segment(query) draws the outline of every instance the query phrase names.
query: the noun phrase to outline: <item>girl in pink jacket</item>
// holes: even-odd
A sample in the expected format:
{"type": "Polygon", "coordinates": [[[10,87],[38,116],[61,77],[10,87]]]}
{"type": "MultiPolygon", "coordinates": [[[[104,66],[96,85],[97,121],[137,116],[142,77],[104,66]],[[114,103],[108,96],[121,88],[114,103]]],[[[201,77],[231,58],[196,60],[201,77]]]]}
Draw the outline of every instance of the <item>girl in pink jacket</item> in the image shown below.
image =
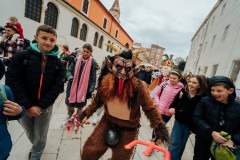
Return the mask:
{"type": "Polygon", "coordinates": [[[169,80],[166,82],[161,83],[158,89],[157,90],[154,94],[154,99],[156,104],[158,104],[158,108],[162,117],[166,124],[170,119],[171,117],[171,115],[169,112],[169,107],[173,101],[178,92],[185,86],[180,82],[179,81],[181,77],[181,72],[178,70],[175,71],[171,71],[170,73],[169,80]]]}

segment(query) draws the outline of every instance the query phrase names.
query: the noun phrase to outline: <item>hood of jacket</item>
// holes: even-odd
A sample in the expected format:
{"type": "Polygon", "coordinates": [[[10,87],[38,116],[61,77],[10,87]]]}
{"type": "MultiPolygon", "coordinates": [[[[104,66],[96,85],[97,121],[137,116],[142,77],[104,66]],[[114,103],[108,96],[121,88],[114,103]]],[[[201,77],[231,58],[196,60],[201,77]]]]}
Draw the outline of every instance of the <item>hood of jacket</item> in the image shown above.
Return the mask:
{"type": "Polygon", "coordinates": [[[235,102],[234,101],[236,96],[236,92],[235,87],[233,83],[228,77],[222,76],[213,76],[209,81],[209,90],[210,94],[209,92],[210,97],[211,97],[213,98],[211,94],[211,88],[213,85],[214,84],[220,82],[226,83],[230,85],[232,87],[230,88],[234,88],[234,92],[233,93],[229,95],[229,103],[235,102]]]}
{"type": "Polygon", "coordinates": [[[44,55],[44,56],[47,55],[54,56],[58,56],[60,53],[60,49],[56,44],[54,47],[50,52],[50,53],[47,54],[40,51],[38,47],[38,43],[35,39],[31,41],[30,45],[33,50],[44,55]]]}

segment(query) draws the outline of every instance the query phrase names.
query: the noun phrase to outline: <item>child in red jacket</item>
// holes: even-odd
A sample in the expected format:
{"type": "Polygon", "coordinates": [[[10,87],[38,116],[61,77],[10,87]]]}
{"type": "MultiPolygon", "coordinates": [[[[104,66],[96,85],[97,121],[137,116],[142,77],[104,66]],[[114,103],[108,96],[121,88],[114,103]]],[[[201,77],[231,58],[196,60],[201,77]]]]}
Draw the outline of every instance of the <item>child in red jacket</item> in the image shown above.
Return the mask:
{"type": "MultiPolygon", "coordinates": [[[[9,42],[9,43],[13,44],[11,43],[16,42],[14,41],[18,38],[24,39],[23,32],[23,30],[20,23],[19,23],[17,18],[15,17],[11,17],[9,18],[10,22],[7,22],[6,25],[12,25],[15,29],[17,33],[13,35],[13,36],[9,42]]],[[[3,34],[2,39],[1,41],[3,42],[5,41],[7,36],[5,35],[7,34],[3,34]]]]}

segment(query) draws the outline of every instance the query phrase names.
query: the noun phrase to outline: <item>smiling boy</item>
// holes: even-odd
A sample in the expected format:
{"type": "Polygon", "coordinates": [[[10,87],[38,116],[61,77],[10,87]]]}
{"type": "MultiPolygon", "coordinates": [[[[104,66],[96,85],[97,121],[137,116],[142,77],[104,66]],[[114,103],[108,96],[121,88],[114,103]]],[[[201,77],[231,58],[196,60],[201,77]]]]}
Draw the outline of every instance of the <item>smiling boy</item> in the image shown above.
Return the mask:
{"type": "Polygon", "coordinates": [[[210,156],[214,160],[210,152],[210,148],[213,138],[216,142],[221,143],[222,146],[226,146],[230,148],[240,145],[240,121],[239,117],[240,113],[240,102],[235,100],[236,95],[235,91],[235,87],[229,78],[222,76],[215,76],[210,79],[209,87],[211,92],[209,96],[205,97],[200,101],[195,110],[193,117],[194,122],[198,128],[198,131],[196,135],[196,139],[194,151],[194,160],[209,160],[210,156]],[[220,131],[224,131],[228,133],[232,136],[231,140],[227,141],[224,137],[220,136],[220,131]]]}
{"type": "Polygon", "coordinates": [[[33,144],[31,150],[29,154],[29,159],[34,160],[40,160],[43,151],[45,147],[49,125],[50,119],[52,114],[53,104],[58,96],[63,90],[64,82],[63,84],[64,73],[63,64],[57,56],[60,52],[59,48],[56,44],[57,38],[57,34],[55,30],[50,26],[46,25],[42,25],[38,27],[38,28],[34,37],[35,39],[31,42],[31,46],[25,50],[19,52],[12,57],[12,62],[9,66],[6,75],[6,84],[11,87],[15,98],[15,101],[26,108],[26,115],[19,121],[22,126],[25,130],[29,140],[33,144]]]}

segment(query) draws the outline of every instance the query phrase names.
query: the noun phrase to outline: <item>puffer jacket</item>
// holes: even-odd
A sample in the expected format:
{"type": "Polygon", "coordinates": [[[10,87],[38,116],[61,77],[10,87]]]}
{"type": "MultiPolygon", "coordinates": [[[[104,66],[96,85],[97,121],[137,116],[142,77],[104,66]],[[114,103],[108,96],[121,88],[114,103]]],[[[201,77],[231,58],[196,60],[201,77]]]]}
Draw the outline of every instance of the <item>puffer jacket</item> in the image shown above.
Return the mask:
{"type": "Polygon", "coordinates": [[[64,91],[64,81],[63,83],[64,75],[64,71],[63,64],[57,56],[59,53],[59,49],[56,45],[54,48],[49,54],[45,54],[40,51],[37,47],[37,41],[33,40],[30,47],[25,50],[20,51],[12,57],[12,61],[8,67],[6,74],[6,84],[11,88],[15,98],[15,100],[19,105],[23,105],[27,110],[33,106],[40,106],[43,110],[47,108],[53,104],[60,93],[64,91]]]}
{"type": "MultiPolygon", "coordinates": [[[[240,145],[240,117],[239,119],[240,111],[240,102],[236,100],[235,99],[236,95],[235,91],[234,93],[230,94],[228,98],[228,104],[224,104],[220,102],[215,99],[211,95],[206,97],[202,98],[196,107],[193,117],[194,122],[198,128],[197,134],[203,138],[210,141],[213,139],[211,135],[213,131],[215,131],[219,132],[222,130],[228,133],[232,136],[231,140],[233,141],[235,145],[240,145]],[[221,112],[224,112],[224,119],[225,123],[221,128],[220,124],[221,116],[221,112]]],[[[209,88],[215,83],[220,82],[228,83],[232,88],[235,88],[231,81],[227,77],[221,76],[216,76],[212,78],[211,77],[209,88]]]]}
{"type": "MultiPolygon", "coordinates": [[[[9,122],[11,120],[15,120],[19,119],[24,116],[25,111],[24,107],[22,107],[23,109],[21,113],[19,115],[15,116],[10,116],[6,117],[2,112],[3,112],[3,104],[1,100],[0,101],[0,160],[2,160],[6,158],[11,150],[12,146],[12,143],[10,135],[7,129],[7,125],[6,122],[8,118],[9,122]]],[[[6,95],[8,100],[13,101],[14,101],[13,95],[12,92],[9,87],[4,85],[6,95]]]]}
{"type": "Polygon", "coordinates": [[[167,85],[166,86],[163,90],[163,93],[161,94],[161,90],[164,83],[161,83],[159,87],[155,93],[154,94],[154,99],[156,104],[158,104],[158,109],[163,112],[161,113],[168,116],[172,116],[171,115],[169,112],[169,107],[173,101],[175,97],[178,93],[184,86],[181,82],[178,82],[177,85],[173,86],[170,82],[171,81],[167,81],[167,85]],[[159,96],[161,95],[161,97],[159,96]]]}

